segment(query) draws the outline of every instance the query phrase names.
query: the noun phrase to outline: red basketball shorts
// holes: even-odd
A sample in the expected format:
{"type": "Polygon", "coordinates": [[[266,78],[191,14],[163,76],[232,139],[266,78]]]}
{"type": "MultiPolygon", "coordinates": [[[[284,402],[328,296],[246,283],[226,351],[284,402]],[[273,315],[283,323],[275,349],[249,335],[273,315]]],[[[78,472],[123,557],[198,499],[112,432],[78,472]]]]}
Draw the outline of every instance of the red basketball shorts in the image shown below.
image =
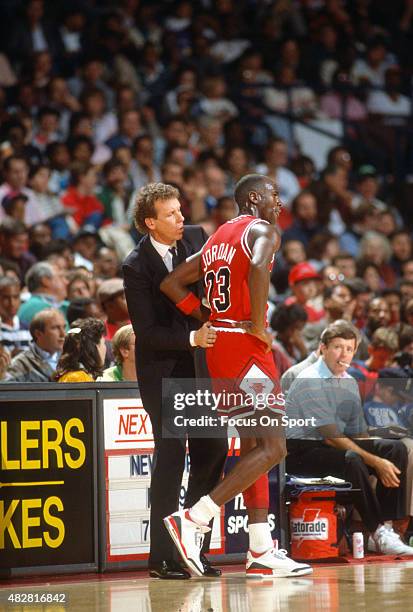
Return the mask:
{"type": "Polygon", "coordinates": [[[228,415],[228,417],[241,417],[253,415],[257,411],[266,409],[281,415],[285,415],[284,400],[272,352],[266,352],[264,343],[250,334],[243,333],[238,329],[217,332],[217,339],[213,347],[205,350],[208,370],[214,393],[222,393],[222,398],[217,409],[218,413],[228,415]]]}

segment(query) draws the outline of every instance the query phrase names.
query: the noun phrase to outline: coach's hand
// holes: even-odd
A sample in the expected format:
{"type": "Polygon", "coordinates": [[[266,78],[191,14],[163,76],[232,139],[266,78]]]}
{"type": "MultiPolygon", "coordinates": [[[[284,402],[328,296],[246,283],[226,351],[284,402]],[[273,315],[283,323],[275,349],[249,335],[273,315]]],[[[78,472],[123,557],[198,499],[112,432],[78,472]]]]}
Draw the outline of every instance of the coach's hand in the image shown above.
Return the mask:
{"type": "Polygon", "coordinates": [[[233,325],[240,328],[244,329],[247,333],[256,337],[263,342],[266,346],[266,350],[267,354],[271,349],[273,339],[270,333],[264,328],[259,328],[254,326],[251,321],[240,321],[233,325]]]}
{"type": "Polygon", "coordinates": [[[386,487],[393,488],[397,488],[400,484],[400,480],[398,476],[401,472],[392,462],[386,459],[377,456],[377,462],[375,462],[374,468],[376,472],[378,477],[382,483],[386,487]]]}
{"type": "Polygon", "coordinates": [[[194,341],[197,346],[205,348],[209,348],[213,346],[216,340],[217,336],[217,332],[212,326],[210,322],[205,322],[200,329],[195,332],[194,337],[194,341]]]}

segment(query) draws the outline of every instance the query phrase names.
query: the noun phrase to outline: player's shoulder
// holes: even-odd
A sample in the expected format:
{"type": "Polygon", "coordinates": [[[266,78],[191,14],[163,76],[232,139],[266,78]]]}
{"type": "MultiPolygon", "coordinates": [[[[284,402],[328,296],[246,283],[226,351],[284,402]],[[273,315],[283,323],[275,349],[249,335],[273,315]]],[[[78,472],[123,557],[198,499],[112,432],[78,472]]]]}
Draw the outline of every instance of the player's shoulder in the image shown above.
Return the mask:
{"type": "Polygon", "coordinates": [[[259,219],[257,219],[255,223],[251,225],[249,232],[252,238],[266,237],[271,240],[275,243],[279,243],[281,239],[281,234],[279,228],[275,225],[271,224],[266,221],[259,219]]]}

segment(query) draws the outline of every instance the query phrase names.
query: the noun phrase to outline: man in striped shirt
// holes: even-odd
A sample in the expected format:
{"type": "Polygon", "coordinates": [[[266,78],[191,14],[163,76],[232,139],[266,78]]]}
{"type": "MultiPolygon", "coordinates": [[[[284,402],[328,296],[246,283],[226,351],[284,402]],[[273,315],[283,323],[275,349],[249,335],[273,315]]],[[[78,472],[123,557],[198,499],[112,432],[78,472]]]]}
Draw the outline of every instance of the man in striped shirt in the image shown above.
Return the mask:
{"type": "Polygon", "coordinates": [[[23,328],[17,314],[21,302],[20,293],[20,284],[17,279],[6,276],[0,279],[0,342],[5,349],[13,356],[27,349],[31,340],[31,336],[29,330],[23,328]]]}

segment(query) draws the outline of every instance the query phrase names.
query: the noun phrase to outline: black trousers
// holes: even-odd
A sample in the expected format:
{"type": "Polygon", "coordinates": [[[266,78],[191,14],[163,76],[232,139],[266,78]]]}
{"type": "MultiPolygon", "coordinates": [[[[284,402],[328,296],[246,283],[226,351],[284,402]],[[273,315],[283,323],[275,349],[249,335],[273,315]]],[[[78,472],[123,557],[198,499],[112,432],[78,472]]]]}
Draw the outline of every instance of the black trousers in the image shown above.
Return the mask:
{"type": "Polygon", "coordinates": [[[378,478],[375,492],[371,486],[368,475],[375,474],[374,470],[365,464],[358,453],[332,448],[321,441],[303,440],[287,440],[286,471],[297,476],[309,476],[320,477],[330,475],[344,479],[352,484],[355,489],[360,489],[361,493],[354,496],[354,504],[368,530],[372,532],[384,521],[404,518],[406,514],[405,508],[406,486],[407,449],[400,440],[354,440],[359,446],[370,453],[389,460],[401,470],[399,488],[385,488],[378,478]]]}
{"type": "MultiPolygon", "coordinates": [[[[178,559],[176,548],[165,527],[163,521],[164,517],[178,510],[182,479],[185,467],[186,439],[182,438],[171,438],[163,437],[162,416],[162,397],[159,389],[159,395],[156,391],[147,402],[143,396],[144,406],[150,417],[154,435],[155,450],[151,481],[150,498],[151,502],[150,521],[150,548],[149,565],[165,560],[178,559]]],[[[216,439],[210,438],[206,439],[188,437],[188,446],[190,461],[190,470],[187,493],[185,499],[185,506],[191,506],[201,497],[209,493],[218,483],[222,474],[228,451],[227,439],[222,438],[216,439]]],[[[184,364],[178,364],[171,376],[177,378],[188,376],[188,370],[184,364]]],[[[204,540],[204,551],[208,551],[210,542],[210,532],[204,540]]],[[[192,357],[188,355],[192,362],[192,357]]]]}

